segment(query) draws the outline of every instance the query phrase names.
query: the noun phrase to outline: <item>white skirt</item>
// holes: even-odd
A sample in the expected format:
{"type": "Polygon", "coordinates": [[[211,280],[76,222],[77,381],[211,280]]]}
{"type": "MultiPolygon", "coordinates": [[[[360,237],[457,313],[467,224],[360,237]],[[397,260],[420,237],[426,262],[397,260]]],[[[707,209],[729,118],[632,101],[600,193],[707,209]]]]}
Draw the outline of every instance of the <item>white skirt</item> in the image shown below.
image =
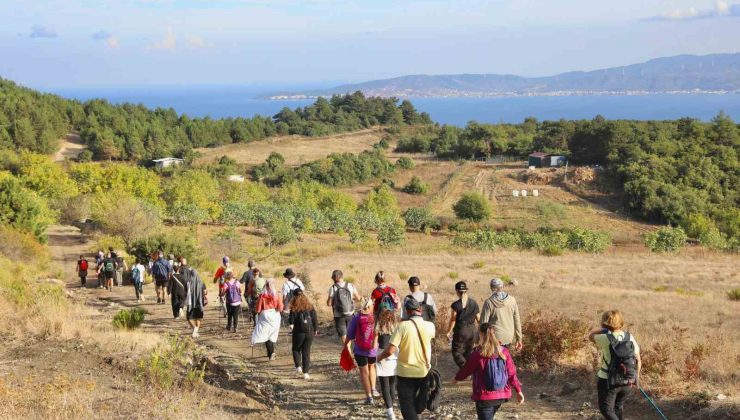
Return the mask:
{"type": "Polygon", "coordinates": [[[277,342],[280,330],[281,320],[281,315],[273,309],[269,309],[263,311],[258,315],[256,325],[253,332],[251,341],[253,345],[266,342],[267,341],[277,342]]]}
{"type": "Polygon", "coordinates": [[[377,376],[381,377],[385,377],[396,376],[397,360],[397,352],[382,361],[376,363],[376,368],[377,376]]]}

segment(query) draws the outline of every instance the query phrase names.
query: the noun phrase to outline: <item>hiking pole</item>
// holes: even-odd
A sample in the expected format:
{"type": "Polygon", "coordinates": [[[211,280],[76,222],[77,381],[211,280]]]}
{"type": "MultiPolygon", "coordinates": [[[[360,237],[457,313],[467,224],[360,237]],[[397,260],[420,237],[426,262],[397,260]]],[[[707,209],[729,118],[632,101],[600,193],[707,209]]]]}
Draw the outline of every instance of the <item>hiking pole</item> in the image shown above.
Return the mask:
{"type": "Polygon", "coordinates": [[[650,397],[643,389],[643,388],[638,386],[638,388],[644,397],[660,416],[663,420],[669,420],[656,404],[650,397]]]}

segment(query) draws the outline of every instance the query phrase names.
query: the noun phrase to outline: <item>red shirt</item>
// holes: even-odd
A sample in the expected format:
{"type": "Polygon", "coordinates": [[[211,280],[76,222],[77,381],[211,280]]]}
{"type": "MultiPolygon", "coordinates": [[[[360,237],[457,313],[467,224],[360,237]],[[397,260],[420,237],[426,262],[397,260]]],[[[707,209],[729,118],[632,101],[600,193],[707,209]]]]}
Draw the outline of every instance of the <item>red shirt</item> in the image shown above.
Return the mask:
{"type": "Polygon", "coordinates": [[[373,300],[374,304],[374,312],[376,313],[378,312],[381,301],[384,294],[389,293],[397,307],[400,300],[397,295],[395,289],[389,286],[385,285],[386,286],[379,286],[374,289],[371,295],[371,299],[373,300]]]}

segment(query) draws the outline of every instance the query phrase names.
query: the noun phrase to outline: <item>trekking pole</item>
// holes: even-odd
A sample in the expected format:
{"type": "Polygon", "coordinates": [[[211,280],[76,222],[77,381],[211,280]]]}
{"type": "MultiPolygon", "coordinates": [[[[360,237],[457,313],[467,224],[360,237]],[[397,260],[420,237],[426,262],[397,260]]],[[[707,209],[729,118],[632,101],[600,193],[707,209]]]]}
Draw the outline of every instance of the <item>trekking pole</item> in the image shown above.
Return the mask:
{"type": "Polygon", "coordinates": [[[643,389],[643,388],[638,386],[638,388],[644,397],[660,416],[663,420],[669,420],[656,404],[650,397],[643,389]]]}

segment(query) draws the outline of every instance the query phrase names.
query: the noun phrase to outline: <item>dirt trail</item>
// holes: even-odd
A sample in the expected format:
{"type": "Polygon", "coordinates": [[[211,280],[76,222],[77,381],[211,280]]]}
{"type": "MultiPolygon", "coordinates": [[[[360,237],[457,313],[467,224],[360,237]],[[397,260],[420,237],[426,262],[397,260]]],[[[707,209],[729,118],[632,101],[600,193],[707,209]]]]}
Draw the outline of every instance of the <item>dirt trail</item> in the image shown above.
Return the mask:
{"type": "MultiPolygon", "coordinates": [[[[321,333],[313,343],[311,380],[307,381],[295,373],[290,352],[290,337],[283,330],[277,344],[277,359],[272,362],[267,361],[264,346],[250,346],[251,321],[241,318],[239,333],[225,332],[225,321],[213,304],[207,310],[198,342],[217,355],[213,358],[228,378],[246,384],[241,390],[248,395],[261,394],[273,401],[276,407],[270,415],[274,418],[311,419],[383,419],[385,415],[380,397],[374,406],[365,406],[356,371],[346,374],[338,367],[338,357],[341,347],[333,333],[333,325],[322,324],[321,333]]],[[[86,287],[81,287],[74,273],[75,262],[78,254],[89,254],[90,244],[83,241],[77,228],[68,226],[54,226],[49,231],[49,246],[55,261],[63,266],[69,289],[88,305],[103,308],[133,307],[140,306],[149,312],[143,328],[148,331],[186,335],[191,333],[185,321],[173,319],[170,304],[161,305],[155,304],[153,285],[146,285],[144,291],[147,301],[137,304],[132,286],[115,287],[111,293],[95,287],[97,282],[91,276],[86,287]]],[[[572,401],[552,396],[557,394],[563,385],[557,381],[539,381],[522,372],[521,379],[524,384],[527,401],[524,405],[506,404],[501,413],[501,418],[540,419],[562,419],[588,416],[594,413],[590,410],[580,410],[584,400],[579,396],[572,401]]],[[[469,400],[470,384],[465,383],[455,386],[446,384],[441,410],[423,417],[429,419],[466,419],[475,417],[473,404],[469,400]]],[[[456,371],[445,349],[438,357],[439,367],[445,380],[451,379],[456,371]]]]}
{"type": "Polygon", "coordinates": [[[87,149],[87,147],[81,139],[78,133],[70,133],[60,140],[60,149],[54,154],[53,159],[54,162],[61,162],[67,159],[73,159],[78,157],[81,152],[87,149]]]}

